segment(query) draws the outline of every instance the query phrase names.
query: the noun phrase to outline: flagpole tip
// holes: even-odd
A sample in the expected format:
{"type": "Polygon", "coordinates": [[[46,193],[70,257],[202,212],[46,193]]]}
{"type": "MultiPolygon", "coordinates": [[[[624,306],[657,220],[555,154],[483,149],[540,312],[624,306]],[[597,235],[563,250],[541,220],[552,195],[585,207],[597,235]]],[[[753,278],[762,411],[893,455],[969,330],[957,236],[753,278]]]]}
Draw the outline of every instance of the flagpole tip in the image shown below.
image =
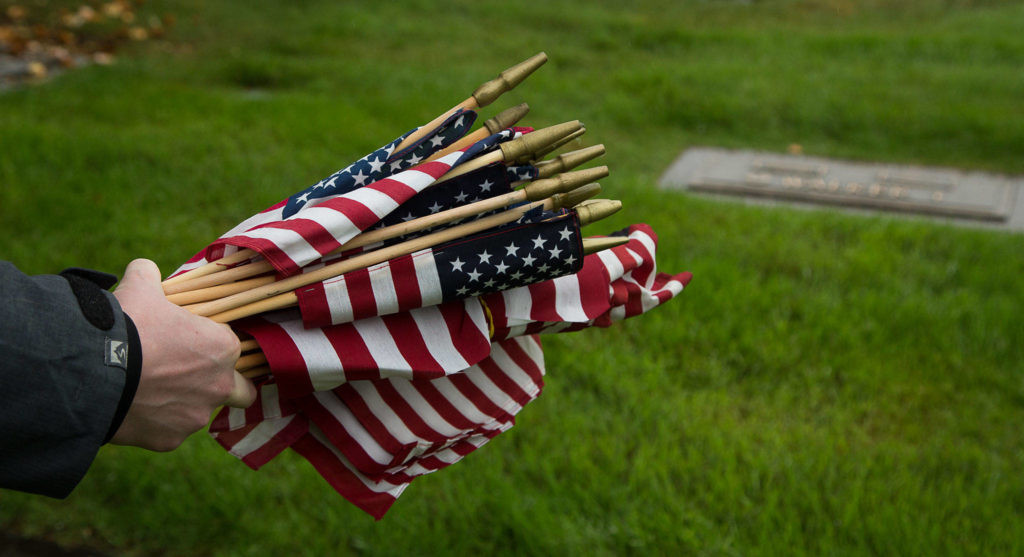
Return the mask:
{"type": "Polygon", "coordinates": [[[514,125],[528,113],[530,109],[527,103],[523,103],[505,110],[485,122],[484,126],[491,135],[495,134],[514,125]]]}
{"type": "Polygon", "coordinates": [[[472,94],[478,107],[486,107],[504,93],[514,88],[547,61],[547,56],[543,51],[528,59],[505,70],[496,78],[480,85],[472,94]]]}
{"type": "Polygon", "coordinates": [[[574,208],[579,216],[580,224],[582,226],[604,219],[622,209],[622,203],[618,200],[595,200],[585,204],[578,205],[574,208]]]}

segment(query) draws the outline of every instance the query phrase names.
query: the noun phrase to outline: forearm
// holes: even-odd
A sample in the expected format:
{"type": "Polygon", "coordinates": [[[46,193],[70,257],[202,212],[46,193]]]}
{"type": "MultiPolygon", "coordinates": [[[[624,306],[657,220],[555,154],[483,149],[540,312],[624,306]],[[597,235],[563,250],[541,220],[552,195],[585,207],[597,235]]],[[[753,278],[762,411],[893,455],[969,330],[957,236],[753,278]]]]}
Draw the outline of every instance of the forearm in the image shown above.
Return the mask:
{"type": "Polygon", "coordinates": [[[131,380],[129,358],[135,366],[141,365],[138,338],[112,295],[78,277],[74,288],[67,278],[58,275],[26,276],[9,263],[0,262],[0,487],[60,497],[67,496],[86,472],[100,447],[116,429],[127,408],[134,387],[131,380]]]}

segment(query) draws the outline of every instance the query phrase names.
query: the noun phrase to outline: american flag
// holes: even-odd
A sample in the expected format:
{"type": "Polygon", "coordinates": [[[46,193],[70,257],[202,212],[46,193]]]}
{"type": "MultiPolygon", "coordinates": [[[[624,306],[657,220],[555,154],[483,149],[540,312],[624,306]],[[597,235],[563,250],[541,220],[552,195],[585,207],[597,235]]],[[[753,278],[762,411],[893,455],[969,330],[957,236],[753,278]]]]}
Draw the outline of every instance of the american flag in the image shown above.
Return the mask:
{"type": "Polygon", "coordinates": [[[515,415],[542,391],[544,370],[542,350],[538,338],[526,336],[493,343],[488,357],[457,374],[430,380],[387,379],[352,381],[332,390],[313,393],[297,399],[281,400],[272,386],[263,386],[260,400],[249,409],[224,412],[216,418],[210,430],[219,443],[252,468],[258,469],[288,447],[303,455],[339,494],[379,520],[414,478],[455,463],[513,425],[515,415]]]}
{"type": "Polygon", "coordinates": [[[258,402],[246,410],[224,409],[213,422],[211,432],[220,444],[255,470],[289,447],[303,455],[342,496],[379,519],[415,477],[451,465],[512,425],[515,414],[540,393],[545,366],[536,332],[553,333],[604,325],[644,313],[680,293],[692,277],[688,272],[672,275],[657,272],[655,260],[656,236],[647,225],[635,225],[622,232],[630,241],[619,247],[586,256],[579,273],[483,296],[324,328],[304,329],[293,311],[289,318],[265,316],[238,323],[264,346],[275,376],[260,386],[258,402]],[[439,349],[450,345],[473,346],[460,354],[469,365],[461,369],[442,369],[437,360],[416,361],[415,350],[439,349]],[[449,312],[441,337],[429,335],[412,314],[433,310],[449,312]],[[352,334],[343,340],[326,331],[344,327],[352,334]]]}
{"type": "Polygon", "coordinates": [[[268,258],[283,275],[294,274],[305,264],[318,258],[341,242],[376,222],[453,166],[465,161],[458,152],[433,163],[420,164],[426,157],[449,144],[467,131],[475,120],[476,112],[460,111],[440,124],[417,143],[400,151],[394,151],[402,140],[416,130],[412,130],[346,167],[241,222],[179,267],[172,276],[203,265],[243,248],[254,249],[268,258]],[[301,213],[322,204],[328,204],[323,210],[307,216],[301,213]],[[324,226],[316,225],[312,219],[326,217],[324,226]],[[329,228],[338,227],[334,235],[329,228]]]}
{"type": "Polygon", "coordinates": [[[572,211],[557,215],[540,212],[529,222],[515,223],[420,251],[296,290],[306,327],[316,327],[348,322],[376,315],[383,315],[513,288],[576,272],[583,263],[582,247],[577,216],[572,211]]]}

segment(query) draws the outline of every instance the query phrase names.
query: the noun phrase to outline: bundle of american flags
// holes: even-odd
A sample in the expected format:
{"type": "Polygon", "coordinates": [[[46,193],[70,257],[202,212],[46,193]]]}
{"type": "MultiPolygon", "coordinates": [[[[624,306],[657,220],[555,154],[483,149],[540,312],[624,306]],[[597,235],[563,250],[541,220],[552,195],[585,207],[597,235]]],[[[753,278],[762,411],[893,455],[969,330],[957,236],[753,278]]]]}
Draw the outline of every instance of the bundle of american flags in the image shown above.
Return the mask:
{"type": "Polygon", "coordinates": [[[590,181],[607,175],[606,167],[570,171],[604,152],[600,145],[544,159],[584,131],[575,121],[539,130],[515,125],[527,110],[522,106],[507,110],[471,133],[477,110],[522,80],[547,59],[542,53],[506,71],[434,121],[409,132],[341,170],[240,223],[197,254],[163,283],[168,298],[198,314],[230,324],[245,341],[237,369],[257,383],[258,401],[247,409],[224,409],[214,418],[210,433],[228,451],[256,470],[289,447],[305,457],[338,493],[379,520],[414,478],[453,464],[514,424],[515,415],[541,392],[545,370],[539,335],[600,327],[644,313],[679,294],[690,279],[690,273],[660,274],[655,264],[656,235],[642,223],[604,237],[584,238],[580,228],[620,208],[618,202],[588,199],[601,188],[590,181]]]}

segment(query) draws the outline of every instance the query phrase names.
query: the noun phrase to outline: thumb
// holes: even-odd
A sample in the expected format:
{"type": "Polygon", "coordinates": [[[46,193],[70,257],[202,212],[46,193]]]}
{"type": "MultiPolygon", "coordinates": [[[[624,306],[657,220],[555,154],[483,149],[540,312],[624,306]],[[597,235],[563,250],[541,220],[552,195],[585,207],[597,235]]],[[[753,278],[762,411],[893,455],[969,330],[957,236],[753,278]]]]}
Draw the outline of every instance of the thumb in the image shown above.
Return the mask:
{"type": "Polygon", "coordinates": [[[135,259],[129,263],[125,269],[123,279],[115,290],[115,293],[120,290],[130,288],[138,288],[144,290],[159,290],[162,297],[161,278],[160,270],[154,261],[146,259],[135,259]]]}

